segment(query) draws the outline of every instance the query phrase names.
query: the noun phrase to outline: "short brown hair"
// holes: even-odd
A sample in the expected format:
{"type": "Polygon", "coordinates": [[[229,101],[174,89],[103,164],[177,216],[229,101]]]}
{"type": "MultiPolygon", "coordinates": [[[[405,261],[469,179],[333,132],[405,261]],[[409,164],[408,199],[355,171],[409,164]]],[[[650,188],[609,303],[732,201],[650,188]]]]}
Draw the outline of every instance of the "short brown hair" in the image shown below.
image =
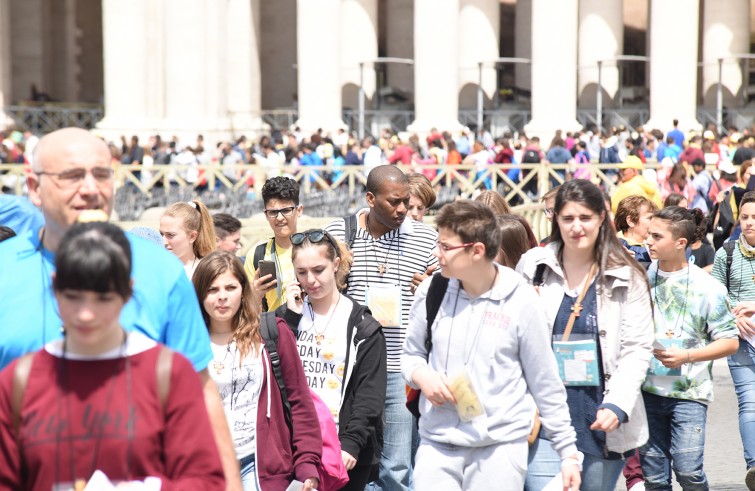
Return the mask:
{"type": "Polygon", "coordinates": [[[485,247],[485,257],[492,261],[496,258],[501,242],[502,233],[496,222],[496,217],[490,207],[478,201],[466,200],[460,200],[445,205],[440,211],[436,219],[436,225],[440,228],[448,229],[460,237],[463,242],[468,243],[481,242],[485,247]]]}
{"type": "Polygon", "coordinates": [[[436,194],[429,179],[421,173],[412,173],[407,175],[409,183],[409,190],[411,195],[415,196],[428,208],[432,207],[435,203],[436,199],[436,194]]]}
{"type": "Polygon", "coordinates": [[[630,228],[629,221],[636,223],[639,221],[641,212],[644,206],[650,212],[655,212],[659,210],[654,202],[644,196],[638,195],[632,195],[621,200],[618,205],[614,220],[614,225],[618,231],[625,232],[630,228]]]}

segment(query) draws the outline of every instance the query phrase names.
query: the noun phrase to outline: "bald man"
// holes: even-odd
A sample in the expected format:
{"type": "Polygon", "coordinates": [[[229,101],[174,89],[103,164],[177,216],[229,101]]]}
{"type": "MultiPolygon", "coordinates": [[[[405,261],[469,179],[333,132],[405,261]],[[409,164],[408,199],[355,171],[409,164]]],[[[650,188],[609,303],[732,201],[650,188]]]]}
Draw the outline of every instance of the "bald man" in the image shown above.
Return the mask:
{"type": "MultiPolygon", "coordinates": [[[[405,384],[401,374],[400,357],[414,297],[413,281],[415,277],[429,275],[437,266],[437,258],[431,253],[436,246],[437,232],[429,226],[407,217],[410,196],[408,179],[399,168],[391,165],[382,165],[374,168],[369,174],[366,186],[366,200],[369,207],[358,211],[355,216],[333,222],[325,228],[336,238],[348,244],[355,258],[348,279],[347,293],[357,301],[370,307],[373,314],[382,325],[386,339],[388,370],[385,411],[384,445],[380,459],[378,485],[383,491],[406,490],[411,489],[413,441],[415,435],[413,417],[405,407],[405,384]],[[354,228],[347,227],[347,222],[354,223],[354,228]]],[[[358,465],[371,465],[373,462],[358,462],[358,465]]]]}
{"type": "MultiPolygon", "coordinates": [[[[32,170],[27,179],[30,201],[42,210],[44,224],[41,228],[0,243],[0,298],[4,305],[0,310],[0,369],[24,353],[40,349],[43,345],[60,337],[61,324],[51,286],[56,251],[64,234],[86,210],[100,210],[108,217],[112,211],[114,191],[112,160],[106,143],[84,130],[73,127],[52,132],[40,140],[35,150],[32,170]]],[[[207,366],[212,357],[207,329],[204,324],[194,290],[176,257],[164,249],[138,237],[130,237],[133,265],[134,295],[124,308],[120,320],[125,330],[137,330],[181,353],[189,359],[202,378],[206,403],[212,422],[230,489],[241,490],[238,465],[217,388],[207,373],[207,366]]]]}

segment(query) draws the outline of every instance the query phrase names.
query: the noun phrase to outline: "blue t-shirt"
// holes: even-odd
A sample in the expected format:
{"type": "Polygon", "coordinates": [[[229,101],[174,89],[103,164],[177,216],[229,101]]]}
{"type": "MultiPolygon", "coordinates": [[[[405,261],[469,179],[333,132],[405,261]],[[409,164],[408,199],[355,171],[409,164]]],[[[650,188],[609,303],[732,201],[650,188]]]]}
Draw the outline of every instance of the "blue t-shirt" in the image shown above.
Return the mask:
{"type": "Polygon", "coordinates": [[[44,224],[44,218],[40,210],[29,201],[26,197],[0,194],[0,225],[6,226],[14,230],[17,235],[24,235],[28,232],[37,232],[44,224]]]}
{"type": "MultiPolygon", "coordinates": [[[[132,247],[134,292],[132,299],[125,306],[120,317],[121,325],[127,330],[136,330],[186,356],[197,371],[206,368],[212,358],[209,335],[200,312],[196,294],[179,261],[173,254],[143,239],[127,234],[132,247]]],[[[61,322],[51,285],[51,274],[54,270],[54,254],[41,247],[37,233],[28,233],[0,243],[0,349],[0,368],[7,366],[12,360],[26,353],[38,350],[46,343],[61,336],[61,322]]]]}

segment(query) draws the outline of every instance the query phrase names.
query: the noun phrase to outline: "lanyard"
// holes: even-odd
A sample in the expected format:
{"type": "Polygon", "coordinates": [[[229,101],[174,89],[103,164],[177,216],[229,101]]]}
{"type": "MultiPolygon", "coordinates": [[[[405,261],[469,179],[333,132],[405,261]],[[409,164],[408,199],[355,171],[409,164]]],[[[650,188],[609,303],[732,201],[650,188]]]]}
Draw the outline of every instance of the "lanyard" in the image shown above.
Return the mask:
{"type": "Polygon", "coordinates": [[[276,248],[275,238],[272,239],[271,253],[271,257],[275,265],[276,269],[276,274],[277,278],[276,285],[276,291],[278,299],[282,301],[282,288],[281,286],[283,278],[279,262],[277,255],[276,248]]]}

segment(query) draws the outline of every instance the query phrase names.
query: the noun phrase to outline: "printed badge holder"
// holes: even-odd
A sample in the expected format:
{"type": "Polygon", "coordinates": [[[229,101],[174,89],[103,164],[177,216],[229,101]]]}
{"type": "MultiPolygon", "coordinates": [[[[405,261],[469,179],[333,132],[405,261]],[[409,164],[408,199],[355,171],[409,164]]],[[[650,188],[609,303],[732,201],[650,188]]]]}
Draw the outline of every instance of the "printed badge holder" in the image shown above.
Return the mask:
{"type": "Polygon", "coordinates": [[[451,382],[449,389],[456,401],[456,407],[459,418],[463,422],[469,422],[484,414],[483,406],[475,390],[466,368],[451,382]]]}
{"type": "Polygon", "coordinates": [[[401,290],[399,285],[378,285],[369,285],[365,291],[366,303],[371,312],[373,317],[384,327],[391,326],[401,326],[401,290]]]}
{"type": "MultiPolygon", "coordinates": [[[[665,376],[674,377],[681,376],[681,366],[676,368],[666,368],[654,355],[651,359],[651,363],[649,369],[650,373],[655,376],[665,376]]],[[[675,338],[661,338],[656,340],[656,342],[662,344],[665,350],[672,348],[683,348],[683,340],[675,338]]]]}
{"type": "Polygon", "coordinates": [[[553,335],[553,349],[557,362],[560,377],[565,386],[596,386],[600,385],[598,364],[597,345],[592,334],[571,334],[572,329],[575,321],[583,309],[582,302],[591,284],[595,274],[597,265],[594,263],[591,268],[582,290],[575,302],[563,335],[553,335]]]}

